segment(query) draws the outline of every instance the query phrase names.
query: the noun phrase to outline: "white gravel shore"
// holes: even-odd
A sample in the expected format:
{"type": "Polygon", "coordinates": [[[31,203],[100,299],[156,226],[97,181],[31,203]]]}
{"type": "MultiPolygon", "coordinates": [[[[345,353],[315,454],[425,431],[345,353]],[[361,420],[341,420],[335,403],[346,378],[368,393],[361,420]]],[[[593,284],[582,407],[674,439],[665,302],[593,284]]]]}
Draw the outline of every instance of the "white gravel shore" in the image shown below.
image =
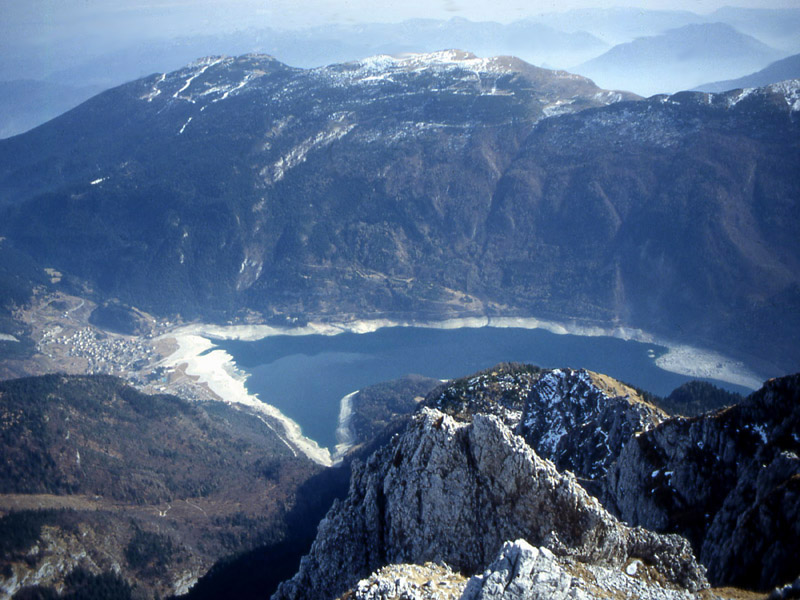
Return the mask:
{"type": "MultiPolygon", "coordinates": [[[[161,336],[176,339],[179,348],[164,360],[164,365],[175,367],[184,363],[187,375],[196,377],[223,400],[248,406],[280,422],[284,430],[281,435],[289,446],[300,451],[317,462],[328,465],[334,462],[329,451],[303,435],[298,424],[284,415],[276,408],[259,400],[257,396],[249,393],[245,386],[247,375],[237,369],[230,354],[221,349],[210,350],[214,347],[212,339],[233,339],[252,341],[275,335],[334,335],[345,332],[368,333],[386,327],[410,326],[442,329],[473,328],[482,327],[543,329],[559,335],[569,334],[593,337],[608,336],[658,345],[668,348],[667,353],[655,359],[656,365],[662,369],[687,376],[719,380],[757,390],[764,380],[740,362],[711,351],[685,345],[666,342],[638,329],[589,327],[577,323],[557,322],[532,318],[500,317],[477,317],[453,319],[437,322],[398,322],[387,320],[360,320],[337,324],[325,323],[313,323],[297,328],[281,328],[264,325],[246,325],[226,326],[194,324],[179,327],[161,336]]],[[[353,394],[342,399],[337,434],[337,457],[348,443],[346,439],[349,402],[353,394]]]]}

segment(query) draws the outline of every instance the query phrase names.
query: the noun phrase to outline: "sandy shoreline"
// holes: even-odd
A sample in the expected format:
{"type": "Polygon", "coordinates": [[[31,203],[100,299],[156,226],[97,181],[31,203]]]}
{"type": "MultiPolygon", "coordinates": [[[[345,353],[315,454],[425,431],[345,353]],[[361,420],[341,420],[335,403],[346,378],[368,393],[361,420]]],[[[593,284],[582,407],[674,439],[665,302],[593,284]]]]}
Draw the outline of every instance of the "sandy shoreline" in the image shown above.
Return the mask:
{"type": "MultiPolygon", "coordinates": [[[[335,335],[346,332],[359,333],[370,333],[386,327],[416,327],[442,329],[475,328],[481,327],[542,329],[561,335],[569,334],[591,337],[606,336],[667,347],[667,353],[654,360],[659,368],[682,375],[718,380],[757,390],[764,380],[742,363],[712,351],[666,342],[638,329],[589,327],[572,323],[563,323],[533,318],[499,317],[451,319],[439,322],[392,321],[385,319],[354,321],[346,323],[313,323],[297,328],[281,328],[265,325],[246,325],[224,326],[200,324],[183,325],[159,337],[175,339],[179,348],[163,361],[164,366],[176,367],[183,364],[188,375],[196,377],[224,401],[245,405],[279,422],[285,431],[276,433],[289,445],[321,464],[330,465],[333,461],[329,451],[303,435],[298,424],[284,415],[276,408],[259,400],[257,396],[249,393],[245,385],[247,375],[236,368],[232,356],[220,348],[214,349],[213,339],[252,341],[278,335],[335,335]]],[[[355,392],[342,398],[337,432],[336,457],[351,443],[347,441],[350,401],[355,392]]]]}
{"type": "Polygon", "coordinates": [[[318,463],[328,466],[332,464],[329,451],[310,439],[302,435],[299,425],[284,415],[276,408],[259,400],[257,396],[249,393],[245,386],[246,374],[237,369],[230,354],[221,349],[214,349],[214,344],[206,337],[198,333],[180,332],[175,331],[161,337],[177,340],[178,349],[162,361],[163,366],[170,367],[185,365],[185,371],[187,375],[198,378],[198,383],[207,385],[210,390],[226,402],[243,405],[279,422],[283,428],[283,432],[276,431],[269,423],[265,422],[291,449],[299,451],[318,463]]]}
{"type": "Polygon", "coordinates": [[[340,401],[340,408],[337,427],[335,434],[335,438],[337,442],[333,459],[334,462],[339,462],[347,451],[353,446],[353,436],[350,427],[350,421],[352,414],[352,400],[359,392],[355,391],[343,397],[340,401]]]}

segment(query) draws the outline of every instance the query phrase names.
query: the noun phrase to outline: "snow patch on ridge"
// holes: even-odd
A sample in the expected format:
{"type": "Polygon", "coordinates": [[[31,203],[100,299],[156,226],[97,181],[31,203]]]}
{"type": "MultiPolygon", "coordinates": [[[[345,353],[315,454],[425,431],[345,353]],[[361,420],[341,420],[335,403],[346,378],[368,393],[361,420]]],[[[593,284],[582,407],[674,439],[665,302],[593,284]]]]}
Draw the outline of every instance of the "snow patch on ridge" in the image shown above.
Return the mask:
{"type": "Polygon", "coordinates": [[[729,108],[733,107],[744,99],[748,97],[754,93],[758,88],[746,88],[741,90],[738,94],[732,95],[727,98],[727,104],[729,108]]]}
{"type": "Polygon", "coordinates": [[[166,73],[162,73],[156,81],[153,86],[151,92],[139,98],[145,100],[148,102],[152,102],[154,98],[161,94],[161,90],[158,86],[166,79],[166,73]]]}
{"type": "Polygon", "coordinates": [[[209,57],[196,62],[191,65],[191,67],[201,67],[194,71],[185,81],[184,85],[177,91],[173,94],[173,98],[186,100],[190,102],[194,103],[193,99],[189,97],[184,97],[180,95],[187,90],[195,79],[203,74],[211,67],[224,61],[224,57],[217,57],[215,58],[209,57]]]}
{"type": "Polygon", "coordinates": [[[328,130],[322,131],[304,140],[293,148],[273,164],[263,168],[259,173],[267,182],[273,184],[282,180],[287,172],[305,161],[309,153],[313,150],[324,147],[348,134],[356,125],[342,123],[344,116],[337,121],[328,130]]]}
{"type": "Polygon", "coordinates": [[[439,52],[392,55],[383,54],[370,57],[351,63],[346,63],[341,70],[331,71],[329,67],[317,69],[317,72],[335,73],[336,76],[353,82],[370,83],[385,81],[392,81],[392,75],[398,73],[414,73],[426,71],[451,71],[457,69],[462,69],[473,72],[480,82],[480,74],[505,74],[514,71],[508,58],[500,57],[480,58],[471,53],[458,50],[444,50],[439,52]]]}
{"type": "Polygon", "coordinates": [[[770,85],[765,89],[776,94],[783,95],[786,102],[792,112],[800,111],[800,79],[792,79],[770,85]]]}

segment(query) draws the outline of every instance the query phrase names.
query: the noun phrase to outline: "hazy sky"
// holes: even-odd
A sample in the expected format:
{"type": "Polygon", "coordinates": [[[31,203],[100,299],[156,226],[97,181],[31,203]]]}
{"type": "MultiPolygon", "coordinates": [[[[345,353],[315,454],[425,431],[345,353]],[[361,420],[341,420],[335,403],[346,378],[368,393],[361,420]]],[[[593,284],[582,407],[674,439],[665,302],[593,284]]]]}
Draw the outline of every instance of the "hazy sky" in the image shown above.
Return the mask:
{"type": "Polygon", "coordinates": [[[252,26],[294,27],[334,22],[351,23],[377,21],[398,21],[414,17],[443,18],[459,16],[474,20],[494,20],[504,22],[544,13],[579,8],[620,5],[651,9],[679,9],[704,14],[727,4],[740,6],[766,8],[800,8],[800,0],[649,0],[624,0],[616,2],[603,3],[593,0],[191,0],[0,0],[2,30],[28,35],[45,32],[52,36],[69,35],[75,26],[94,27],[101,25],[113,30],[161,29],[165,33],[199,33],[252,26]]]}

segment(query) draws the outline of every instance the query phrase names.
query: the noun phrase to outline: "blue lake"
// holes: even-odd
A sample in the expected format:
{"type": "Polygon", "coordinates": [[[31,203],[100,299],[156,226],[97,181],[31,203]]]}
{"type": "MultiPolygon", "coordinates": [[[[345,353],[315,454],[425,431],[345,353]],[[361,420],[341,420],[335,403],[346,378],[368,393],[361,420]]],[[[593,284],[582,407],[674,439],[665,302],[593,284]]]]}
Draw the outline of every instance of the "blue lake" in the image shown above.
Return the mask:
{"type": "MultiPolygon", "coordinates": [[[[441,379],[462,377],[505,361],[525,362],[547,368],[560,367],[585,368],[604,373],[625,382],[659,395],[665,395],[691,378],[662,370],[655,365],[652,353],[657,357],[667,350],[660,346],[608,337],[590,337],[571,335],[558,335],[539,329],[495,328],[464,328],[451,330],[405,327],[392,327],[365,334],[344,333],[336,335],[275,336],[256,341],[214,340],[215,345],[231,353],[238,367],[250,374],[246,387],[263,401],[273,405],[300,425],[304,434],[326,447],[333,448],[341,397],[367,386],[413,373],[441,379]]],[[[718,386],[745,394],[751,390],[722,382],[712,381],[718,386]]]]}

